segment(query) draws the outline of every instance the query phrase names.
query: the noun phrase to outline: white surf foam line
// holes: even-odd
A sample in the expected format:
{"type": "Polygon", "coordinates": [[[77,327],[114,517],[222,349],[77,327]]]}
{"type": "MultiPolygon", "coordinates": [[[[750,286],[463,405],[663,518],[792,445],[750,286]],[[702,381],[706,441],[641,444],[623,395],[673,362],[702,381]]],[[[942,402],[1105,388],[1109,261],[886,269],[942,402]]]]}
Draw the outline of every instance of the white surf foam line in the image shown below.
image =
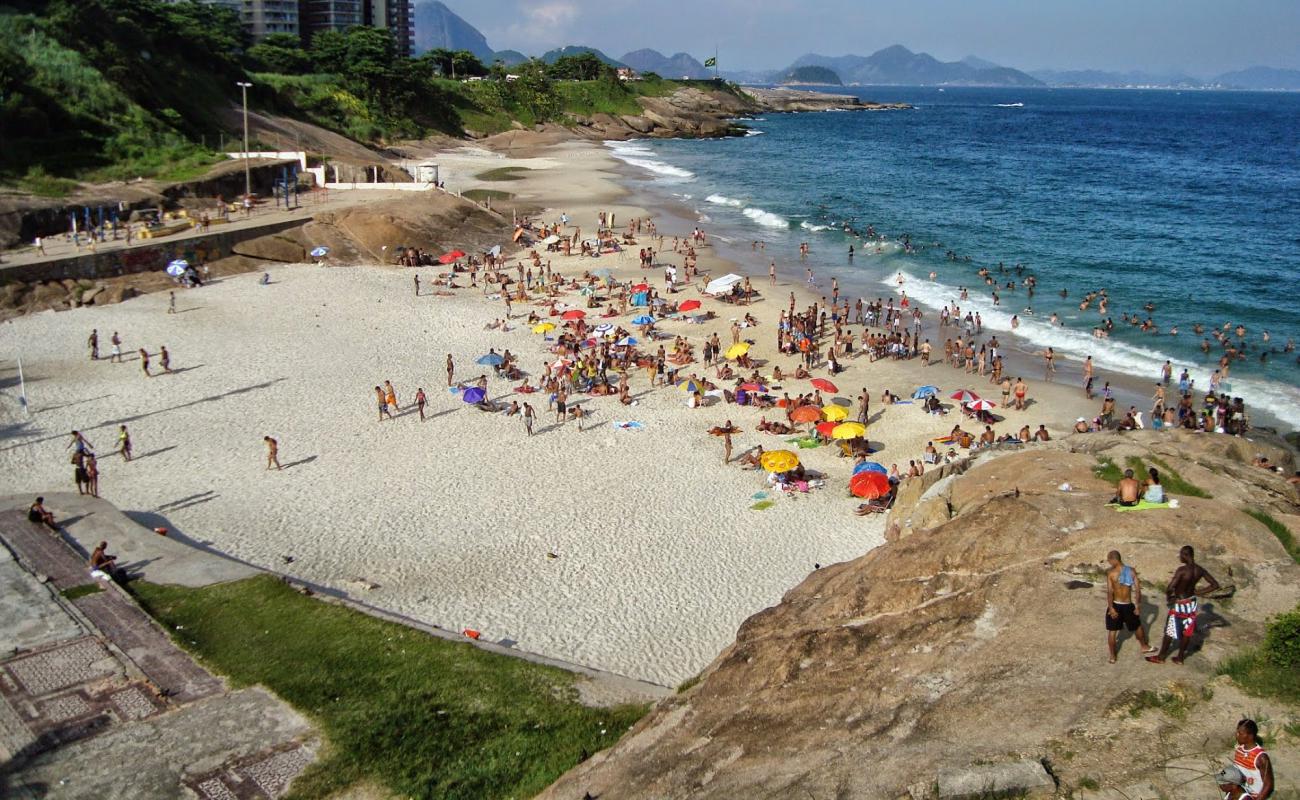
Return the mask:
{"type": "Polygon", "coordinates": [[[817,232],[829,230],[833,229],[835,226],[827,224],[814,224],[807,221],[800,222],[800,227],[806,230],[817,232]]]}
{"type": "Polygon", "coordinates": [[[705,198],[706,202],[714,204],[739,208],[744,205],[743,201],[715,193],[709,195],[705,198]]]}
{"type": "MultiPolygon", "coordinates": [[[[1186,363],[1159,350],[1110,338],[1100,339],[1091,335],[1091,328],[1070,328],[1051,324],[1045,316],[1023,314],[1023,295],[1009,298],[1010,304],[994,306],[990,297],[973,291],[965,301],[960,299],[960,289],[913,274],[922,267],[910,265],[900,269],[906,280],[900,288],[896,282],[896,275],[887,275],[880,282],[895,291],[905,291],[909,298],[937,310],[956,302],[963,312],[978,312],[986,329],[1013,333],[1044,349],[1050,346],[1059,354],[1081,360],[1090,355],[1097,367],[1156,381],[1165,361],[1172,361],[1176,376],[1186,367],[1198,392],[1208,391],[1212,369],[1186,363]],[[1013,331],[1011,324],[1012,315],[1018,316],[1020,326],[1013,331]]],[[[1262,409],[1288,424],[1300,428],[1300,389],[1275,382],[1248,377],[1229,379],[1230,394],[1245,399],[1247,406],[1262,409]]]]}
{"type": "Polygon", "coordinates": [[[683,180],[690,180],[696,177],[694,173],[659,160],[650,148],[637,142],[623,142],[607,141],[603,143],[610,149],[613,156],[629,164],[646,170],[666,179],[683,180]]]}
{"type": "Polygon", "coordinates": [[[743,215],[760,225],[765,227],[789,229],[789,221],[778,215],[759,208],[748,207],[743,209],[743,215]]]}

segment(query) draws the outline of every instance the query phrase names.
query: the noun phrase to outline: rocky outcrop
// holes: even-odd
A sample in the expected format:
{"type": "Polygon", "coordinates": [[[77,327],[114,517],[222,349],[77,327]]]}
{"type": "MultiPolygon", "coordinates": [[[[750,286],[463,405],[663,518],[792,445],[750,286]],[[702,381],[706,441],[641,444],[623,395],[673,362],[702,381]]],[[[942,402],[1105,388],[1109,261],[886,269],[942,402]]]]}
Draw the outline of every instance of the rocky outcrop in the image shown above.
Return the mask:
{"type": "MultiPolygon", "coordinates": [[[[1055,785],[1020,789],[1058,797],[1112,797],[1084,790],[1154,786],[1166,797],[1212,797],[1207,768],[1230,749],[1233,724],[1244,713],[1268,715],[1273,751],[1300,757],[1300,742],[1285,730],[1297,714],[1263,699],[1246,698],[1225,678],[1214,678],[1213,665],[1260,639],[1266,619],[1300,602],[1300,569],[1266,527],[1241,511],[1256,507],[1280,517],[1297,511],[1296,492],[1280,475],[1249,465],[1255,450],[1278,453],[1263,444],[1217,436],[1088,434],[974,461],[964,474],[943,475],[915,491],[906,485],[892,520],[908,531],[860,559],[817,570],[774,607],[752,616],[695,685],[661,703],[613,748],[588,759],[541,795],[545,798],[696,798],[789,797],[920,798],[959,795],[983,777],[1011,775],[1032,783],[1040,763],[1055,785]],[[1147,624],[1164,622],[1162,588],[1184,543],[1195,546],[1202,562],[1229,590],[1203,603],[1203,643],[1184,666],[1146,664],[1132,638],[1123,641],[1119,664],[1107,665],[1103,624],[1105,590],[1102,566],[1108,550],[1119,549],[1141,575],[1147,624]],[[1096,476],[1100,455],[1123,465],[1127,458],[1156,459],[1213,498],[1179,497],[1179,507],[1122,513],[1106,506],[1114,487],[1096,476]]],[[[1281,778],[1287,791],[1296,790],[1293,776],[1281,778]]]]}
{"type": "Polygon", "coordinates": [[[853,95],[840,95],[814,91],[785,88],[768,89],[751,87],[743,90],[756,101],[763,112],[780,113],[832,111],[869,111],[902,110],[913,108],[907,103],[880,103],[864,101],[853,95]]]}

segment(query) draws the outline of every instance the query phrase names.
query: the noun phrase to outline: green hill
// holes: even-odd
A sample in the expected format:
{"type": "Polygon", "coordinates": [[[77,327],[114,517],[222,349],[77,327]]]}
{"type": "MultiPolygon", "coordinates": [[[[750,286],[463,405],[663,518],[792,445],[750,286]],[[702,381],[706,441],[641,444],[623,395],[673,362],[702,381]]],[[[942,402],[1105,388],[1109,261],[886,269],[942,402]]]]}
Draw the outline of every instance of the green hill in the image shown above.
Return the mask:
{"type": "Polygon", "coordinates": [[[786,83],[824,85],[843,85],[840,77],[834,70],[820,66],[800,66],[789,71],[782,77],[781,82],[786,83]]]}

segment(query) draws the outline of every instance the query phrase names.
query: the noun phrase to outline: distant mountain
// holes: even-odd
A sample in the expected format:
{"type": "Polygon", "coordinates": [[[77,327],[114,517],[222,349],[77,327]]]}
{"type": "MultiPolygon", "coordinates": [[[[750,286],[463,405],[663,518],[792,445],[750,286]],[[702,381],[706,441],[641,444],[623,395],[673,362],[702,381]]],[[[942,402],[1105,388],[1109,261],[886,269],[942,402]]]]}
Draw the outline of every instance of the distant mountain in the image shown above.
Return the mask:
{"type": "Polygon", "coordinates": [[[995,63],[978,57],[973,55],[969,55],[964,58],[960,62],[978,70],[1000,69],[1001,65],[995,63]]]}
{"type": "Polygon", "coordinates": [[[836,57],[808,54],[796,60],[790,69],[806,66],[825,67],[835,71],[845,83],[897,85],[1033,86],[1043,85],[1041,81],[1021,71],[1001,66],[980,67],[964,62],[942,62],[925,53],[915,53],[900,45],[894,45],[866,57],[854,55],[836,57]]]}
{"type": "Polygon", "coordinates": [[[1300,70],[1284,69],[1257,66],[1241,70],[1225,73],[1216,77],[1212,82],[1227,87],[1258,90],[1300,90],[1300,70]]]}
{"type": "Polygon", "coordinates": [[[548,64],[552,64],[561,57],[579,55],[586,53],[592,53],[604,63],[613,67],[622,67],[627,65],[611,58],[598,49],[584,46],[568,46],[548,51],[541,56],[541,60],[548,64]]]}
{"type": "Polygon", "coordinates": [[[499,60],[507,67],[516,65],[529,61],[528,57],[516,50],[504,50],[495,52],[493,60],[499,60]]]}
{"type": "Polygon", "coordinates": [[[834,70],[820,66],[801,66],[793,69],[782,76],[781,83],[789,84],[842,85],[842,79],[834,70]]]}
{"type": "Polygon", "coordinates": [[[438,0],[422,0],[415,5],[414,25],[415,29],[414,49],[417,54],[440,48],[451,50],[467,50],[486,63],[491,63],[494,53],[483,34],[438,0]]]}
{"type": "Polygon", "coordinates": [[[686,53],[678,53],[669,57],[653,49],[642,49],[625,54],[621,59],[623,63],[641,73],[652,72],[666,78],[675,79],[679,78],[702,79],[712,77],[712,72],[704,67],[698,60],[686,53]]]}
{"type": "Polygon", "coordinates": [[[1030,74],[1049,85],[1064,87],[1091,87],[1100,88],[1145,87],[1197,88],[1206,85],[1205,81],[1181,74],[1156,74],[1140,71],[1117,72],[1098,70],[1037,70],[1030,74]]]}

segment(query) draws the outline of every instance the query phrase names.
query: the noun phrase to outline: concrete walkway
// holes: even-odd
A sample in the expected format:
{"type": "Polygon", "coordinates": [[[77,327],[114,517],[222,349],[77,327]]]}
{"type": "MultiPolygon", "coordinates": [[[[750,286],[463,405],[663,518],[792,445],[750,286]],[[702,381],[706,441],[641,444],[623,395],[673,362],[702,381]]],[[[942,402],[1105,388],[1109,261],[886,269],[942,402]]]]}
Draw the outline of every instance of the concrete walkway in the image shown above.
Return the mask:
{"type": "Polygon", "coordinates": [[[19,613],[0,626],[0,797],[96,798],[191,797],[218,799],[278,797],[315,756],[318,741],[309,722],[261,688],[232,691],[172,642],[163,630],[119,586],[91,578],[80,543],[110,538],[123,561],[166,581],[202,585],[252,575],[253,568],[191,549],[140,528],[103,501],[50,495],[46,505],[59,513],[80,504],[83,513],[67,516],[69,534],[26,521],[27,501],[0,500],[0,599],[19,613]]]}

